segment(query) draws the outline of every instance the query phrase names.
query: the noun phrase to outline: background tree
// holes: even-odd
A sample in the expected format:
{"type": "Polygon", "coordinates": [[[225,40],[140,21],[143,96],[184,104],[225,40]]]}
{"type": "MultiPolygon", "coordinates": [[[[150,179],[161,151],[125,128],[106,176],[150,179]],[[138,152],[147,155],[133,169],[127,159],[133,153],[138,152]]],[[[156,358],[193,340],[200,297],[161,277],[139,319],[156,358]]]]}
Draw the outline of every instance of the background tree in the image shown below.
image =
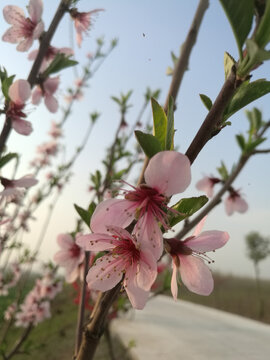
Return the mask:
{"type": "Polygon", "coordinates": [[[247,247],[247,254],[249,258],[253,261],[254,266],[257,289],[259,304],[259,318],[263,317],[264,310],[264,306],[263,301],[261,294],[260,278],[259,267],[259,262],[265,259],[270,253],[270,239],[263,236],[256,231],[248,233],[245,238],[247,247]]]}

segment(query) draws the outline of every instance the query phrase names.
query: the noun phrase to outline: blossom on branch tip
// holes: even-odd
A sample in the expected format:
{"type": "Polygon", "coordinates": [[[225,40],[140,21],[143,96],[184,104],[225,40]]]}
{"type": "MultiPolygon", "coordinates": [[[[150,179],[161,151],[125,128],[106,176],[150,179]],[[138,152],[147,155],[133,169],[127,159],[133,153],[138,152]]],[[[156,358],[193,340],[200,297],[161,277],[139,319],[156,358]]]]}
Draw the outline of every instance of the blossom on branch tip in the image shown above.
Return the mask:
{"type": "Polygon", "coordinates": [[[97,13],[101,11],[104,11],[104,9],[97,9],[87,12],[78,12],[75,8],[70,11],[71,18],[74,20],[74,24],[76,32],[76,40],[79,47],[81,46],[82,40],[82,34],[88,32],[92,24],[92,16],[97,13]]]}
{"type": "Polygon", "coordinates": [[[214,185],[220,182],[221,180],[217,178],[205,176],[205,177],[201,179],[201,180],[196,183],[196,187],[197,189],[205,192],[208,197],[212,197],[213,195],[213,191],[214,185]]]}
{"type": "Polygon", "coordinates": [[[7,22],[12,26],[6,31],[2,37],[2,40],[7,42],[14,43],[18,43],[16,50],[24,52],[28,50],[32,45],[34,40],[40,37],[44,29],[44,24],[41,18],[42,13],[43,9],[43,5],[42,0],[30,0],[29,3],[28,10],[30,17],[26,18],[24,12],[20,7],[16,6],[8,5],[4,7],[3,12],[4,17],[7,22]]]}
{"type": "Polygon", "coordinates": [[[246,201],[241,197],[240,192],[235,190],[231,190],[230,193],[230,195],[226,198],[225,203],[225,208],[227,215],[231,216],[234,212],[245,213],[248,209],[248,205],[246,201]]]}
{"type": "Polygon", "coordinates": [[[145,184],[142,184],[132,190],[124,190],[124,199],[109,199],[104,201],[98,205],[91,219],[90,226],[93,232],[104,233],[108,225],[113,225],[125,228],[135,220],[138,220],[133,231],[136,235],[137,240],[139,244],[143,242],[148,246],[153,253],[156,259],[159,259],[163,250],[163,236],[159,226],[162,225],[165,230],[169,230],[168,219],[168,212],[174,212],[167,205],[171,196],[184,191],[190,183],[191,179],[190,163],[188,158],[183,154],[173,151],[163,151],[158,153],[150,159],[148,166],[145,172],[145,184]]]}
{"type": "Polygon", "coordinates": [[[77,239],[77,243],[88,251],[108,251],[107,254],[97,259],[95,263],[89,270],[86,280],[91,291],[92,290],[107,291],[116,286],[119,282],[123,281],[123,286],[133,307],[140,310],[144,307],[148,297],[150,289],[157,275],[157,264],[156,260],[150,251],[143,244],[139,245],[135,237],[131,235],[124,229],[114,226],[108,226],[108,233],[98,233],[79,236],[77,239]]]}
{"type": "Polygon", "coordinates": [[[42,97],[44,97],[44,101],[46,106],[49,111],[53,113],[57,112],[58,108],[58,102],[54,95],[58,88],[60,79],[59,80],[59,76],[51,78],[47,78],[41,85],[37,85],[34,90],[32,94],[32,103],[37,106],[40,102],[42,97]]]}
{"type": "Polygon", "coordinates": [[[30,85],[27,81],[22,79],[18,79],[10,86],[8,92],[10,99],[9,106],[7,110],[6,114],[11,120],[13,129],[18,133],[22,135],[28,135],[33,131],[32,126],[30,122],[22,119],[27,117],[23,110],[25,106],[25,103],[29,98],[31,94],[31,89],[30,85]]]}
{"type": "Polygon", "coordinates": [[[204,261],[209,263],[213,262],[206,254],[206,252],[213,251],[225,245],[229,239],[229,233],[215,230],[200,232],[205,220],[205,217],[197,226],[195,230],[194,235],[183,241],[174,238],[170,239],[166,239],[167,244],[166,249],[172,257],[172,263],[173,271],[171,281],[171,291],[174,298],[176,301],[178,292],[177,277],[177,269],[179,271],[182,281],[188,289],[194,293],[207,296],[212,292],[214,284],[211,272],[208,268],[204,261]]]}
{"type": "Polygon", "coordinates": [[[0,176],[0,180],[2,185],[4,186],[4,190],[0,193],[1,196],[5,196],[6,197],[16,195],[20,195],[21,191],[16,188],[24,188],[26,189],[35,185],[38,181],[31,175],[26,175],[16,180],[11,180],[0,176]]]}
{"type": "Polygon", "coordinates": [[[64,267],[66,271],[66,281],[70,283],[74,282],[80,274],[80,265],[84,260],[85,254],[82,248],[77,245],[75,241],[70,234],[59,234],[57,238],[57,242],[61,249],[61,250],[57,252],[54,256],[54,261],[59,265],[64,267]]]}

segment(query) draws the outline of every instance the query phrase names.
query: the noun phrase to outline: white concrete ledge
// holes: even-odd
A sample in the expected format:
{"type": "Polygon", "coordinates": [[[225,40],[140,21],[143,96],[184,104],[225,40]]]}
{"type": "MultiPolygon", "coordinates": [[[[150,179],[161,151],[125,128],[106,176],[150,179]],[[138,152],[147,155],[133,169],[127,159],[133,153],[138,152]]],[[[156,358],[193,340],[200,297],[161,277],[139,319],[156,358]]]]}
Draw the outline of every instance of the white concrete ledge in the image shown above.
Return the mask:
{"type": "Polygon", "coordinates": [[[130,313],[129,318],[115,319],[112,324],[112,330],[121,340],[126,347],[132,339],[136,345],[130,349],[130,355],[135,360],[270,360],[270,326],[239,316],[203,306],[183,301],[174,302],[171,297],[157,296],[148,302],[144,310],[130,313]]]}

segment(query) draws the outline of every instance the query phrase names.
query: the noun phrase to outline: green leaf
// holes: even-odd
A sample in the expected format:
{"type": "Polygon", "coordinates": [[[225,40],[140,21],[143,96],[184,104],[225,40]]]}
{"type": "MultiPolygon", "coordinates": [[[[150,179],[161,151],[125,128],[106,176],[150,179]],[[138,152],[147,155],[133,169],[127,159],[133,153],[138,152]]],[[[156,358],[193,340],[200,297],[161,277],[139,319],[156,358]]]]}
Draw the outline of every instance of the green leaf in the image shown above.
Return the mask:
{"type": "Polygon", "coordinates": [[[58,72],[63,69],[66,68],[74,66],[78,64],[78,62],[70,59],[70,56],[66,56],[66,55],[62,53],[58,53],[55,57],[54,59],[42,75],[45,78],[47,78],[50,74],[58,72]]]}
{"type": "Polygon", "coordinates": [[[254,9],[254,4],[253,0],[220,0],[221,3],[229,21],[231,25],[237,44],[240,58],[242,59],[242,47],[250,31],[252,24],[254,9]]]}
{"type": "Polygon", "coordinates": [[[270,82],[263,79],[260,79],[250,83],[246,81],[239,88],[236,92],[226,108],[224,112],[223,119],[226,120],[236,112],[250,103],[255,100],[265,95],[270,92],[270,82]]]}
{"type": "Polygon", "coordinates": [[[228,170],[227,170],[226,166],[222,160],[221,162],[221,166],[217,168],[217,170],[224,181],[226,181],[229,176],[228,170]]]}
{"type": "Polygon", "coordinates": [[[200,209],[208,202],[208,198],[205,196],[202,196],[198,197],[184,198],[177,202],[172,208],[180,213],[179,215],[174,215],[169,219],[170,225],[170,226],[174,226],[175,225],[179,222],[189,217],[199,210],[200,209]]]}
{"type": "Polygon", "coordinates": [[[156,100],[152,98],[151,100],[153,116],[153,133],[154,137],[158,140],[161,146],[161,150],[165,150],[166,145],[167,125],[167,117],[162,106],[160,106],[156,100]]]}
{"type": "Polygon", "coordinates": [[[246,146],[246,150],[247,152],[251,152],[258,146],[266,140],[268,139],[266,138],[259,138],[254,141],[250,143],[246,146]]]}
{"type": "Polygon", "coordinates": [[[88,227],[90,227],[90,221],[94,211],[96,207],[95,203],[93,202],[89,204],[88,210],[86,210],[75,204],[74,205],[75,208],[81,219],[85,222],[88,227]]]}
{"type": "Polygon", "coordinates": [[[13,80],[15,76],[16,75],[11,75],[13,76],[7,77],[2,81],[2,90],[3,94],[6,99],[9,99],[9,93],[8,95],[9,88],[13,82],[13,80]]]}
{"type": "Polygon", "coordinates": [[[266,5],[265,9],[264,14],[261,20],[258,28],[255,35],[255,40],[259,47],[264,48],[270,41],[270,1],[268,0],[266,0],[266,5]]]}
{"type": "Polygon", "coordinates": [[[150,158],[156,154],[157,153],[163,150],[161,147],[159,140],[157,138],[150,134],[146,134],[138,130],[134,132],[137,139],[145,154],[150,158]]]}
{"type": "Polygon", "coordinates": [[[207,96],[203,94],[199,94],[200,97],[203,103],[206,107],[208,110],[208,111],[210,110],[212,106],[212,102],[210,98],[207,96]]]}
{"type": "Polygon", "coordinates": [[[244,152],[246,147],[245,143],[245,139],[243,135],[242,134],[238,134],[237,136],[236,134],[236,139],[242,151],[244,152]]]}
{"type": "Polygon", "coordinates": [[[236,63],[234,59],[229,53],[225,52],[224,55],[224,64],[225,80],[229,77],[232,68],[236,63]]]}
{"type": "Polygon", "coordinates": [[[168,150],[173,150],[174,148],[174,101],[172,97],[170,97],[169,101],[167,117],[167,125],[166,144],[165,149],[168,150]]]}
{"type": "Polygon", "coordinates": [[[3,156],[0,160],[0,168],[1,168],[5,165],[11,160],[15,158],[17,158],[18,160],[19,157],[17,153],[8,153],[7,155],[3,156]]]}

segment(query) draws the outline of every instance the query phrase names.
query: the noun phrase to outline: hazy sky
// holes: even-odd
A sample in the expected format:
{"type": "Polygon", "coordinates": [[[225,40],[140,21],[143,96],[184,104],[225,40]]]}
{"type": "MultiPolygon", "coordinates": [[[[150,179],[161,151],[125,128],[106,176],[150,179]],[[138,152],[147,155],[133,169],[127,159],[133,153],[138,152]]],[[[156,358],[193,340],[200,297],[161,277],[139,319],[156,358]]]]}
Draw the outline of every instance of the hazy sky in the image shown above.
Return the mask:
{"type": "MultiPolygon", "coordinates": [[[[106,9],[96,19],[89,36],[85,38],[81,50],[75,45],[75,58],[83,64],[86,60],[86,53],[94,51],[96,38],[104,35],[105,42],[109,43],[112,38],[119,37],[119,44],[94,77],[82,100],[75,107],[65,127],[65,138],[67,142],[67,157],[79,145],[87,126],[89,112],[96,110],[102,114],[86,150],[79,159],[74,168],[74,175],[57,206],[41,251],[42,258],[51,258],[58,248],[55,240],[58,233],[72,231],[75,223],[75,213],[73,209],[73,202],[86,207],[90,200],[87,188],[89,173],[101,168],[100,162],[104,155],[104,147],[110,143],[119,120],[116,104],[111,101],[110,96],[133,89],[131,101],[133,106],[129,111],[127,120],[131,125],[135,120],[143,102],[143,95],[147,86],[153,89],[161,88],[160,104],[165,101],[171,78],[166,75],[166,69],[171,63],[170,51],[179,54],[179,49],[185,38],[199,1],[159,0],[147,0],[143,1],[119,0],[89,1],[83,0],[78,3],[79,10],[86,11],[98,8],[106,9]]],[[[185,75],[177,102],[177,110],[175,114],[176,142],[180,151],[185,152],[207,113],[198,94],[204,93],[214,100],[224,81],[223,58],[225,50],[237,59],[237,50],[230,26],[218,1],[210,1],[210,6],[204,18],[195,48],[192,53],[188,71],[185,75]]],[[[235,273],[243,275],[253,275],[252,263],[246,258],[244,238],[248,232],[254,230],[266,235],[270,235],[269,222],[269,205],[270,201],[269,184],[270,174],[269,155],[258,156],[249,162],[234,184],[237,189],[241,188],[250,208],[246,214],[236,214],[230,217],[226,216],[223,203],[209,215],[205,229],[227,230],[231,238],[226,247],[216,252],[214,256],[216,261],[212,268],[228,273],[235,273]]],[[[195,188],[196,182],[205,174],[217,175],[216,169],[222,158],[230,169],[240,154],[234,138],[236,134],[247,130],[247,121],[243,110],[231,118],[232,126],[225,129],[205,146],[192,167],[192,184],[182,197],[202,195],[195,188]]],[[[49,113],[42,104],[36,111],[32,104],[28,108],[34,131],[28,138],[13,133],[8,142],[9,150],[21,152],[23,163],[18,174],[29,172],[28,163],[33,158],[36,146],[45,140],[52,119],[59,120],[61,116],[61,110],[55,115],[49,113]]],[[[27,54],[16,52],[14,45],[1,42],[1,63],[8,70],[9,74],[17,74],[17,78],[26,78],[32,63],[27,60],[27,54]]],[[[55,47],[72,46],[69,16],[66,16],[52,42],[55,47]]],[[[48,206],[37,214],[37,220],[33,224],[33,231],[24,239],[33,245],[38,237],[48,206]]],[[[74,73],[71,69],[61,73],[61,88],[59,92],[59,100],[65,89],[73,82],[74,73]]],[[[253,104],[262,110],[265,121],[270,118],[269,95],[253,104]]],[[[44,20],[47,27],[52,17],[57,1],[45,1],[44,20]]],[[[267,62],[252,74],[255,79],[269,76],[270,67],[267,62]]],[[[270,276],[270,257],[260,266],[264,277],[270,276]]],[[[13,1],[1,0],[1,7],[10,4],[26,7],[27,2],[21,0],[13,1]]],[[[2,19],[0,26],[1,35],[8,28],[8,24],[2,19]]],[[[146,114],[146,118],[150,116],[150,107],[146,114]]],[[[270,147],[269,139],[265,147],[270,147]]],[[[31,50],[37,47],[36,42],[31,50]]]]}

